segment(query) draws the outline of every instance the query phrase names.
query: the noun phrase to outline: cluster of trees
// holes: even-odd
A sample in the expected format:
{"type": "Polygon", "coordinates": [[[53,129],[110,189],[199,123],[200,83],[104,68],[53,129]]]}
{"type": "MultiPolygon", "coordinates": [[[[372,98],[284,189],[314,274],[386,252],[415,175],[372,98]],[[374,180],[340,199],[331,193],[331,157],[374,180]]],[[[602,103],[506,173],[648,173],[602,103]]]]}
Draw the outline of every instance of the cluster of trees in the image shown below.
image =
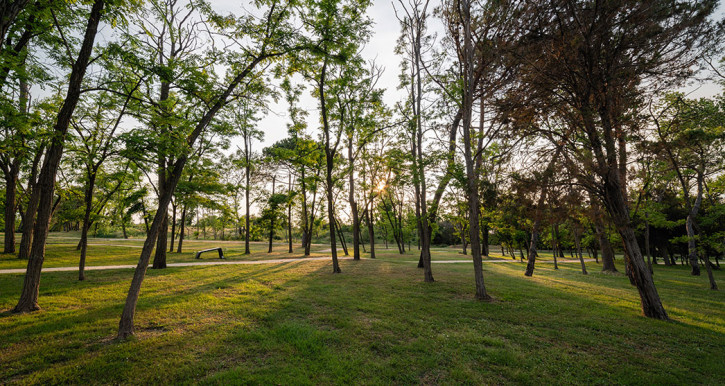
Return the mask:
{"type": "Polygon", "coordinates": [[[0,59],[1,98],[0,165],[4,178],[4,253],[16,253],[29,263],[16,313],[37,310],[40,275],[49,228],[80,230],[78,279],[83,280],[88,234],[95,228],[120,230],[125,238],[138,227],[146,238],[120,320],[119,337],[132,336],[135,308],[147,267],[165,268],[167,252],[180,251],[192,225],[206,238],[207,226],[214,237],[244,239],[247,254],[250,240],[269,239],[286,238],[290,254],[297,238],[306,256],[322,232],[331,249],[333,272],[339,274],[338,245],[357,260],[364,252],[375,258],[376,240],[394,243],[401,254],[416,248],[425,282],[433,282],[431,245],[457,243],[473,258],[476,298],[488,300],[481,261],[491,245],[500,245],[501,254],[527,260],[526,276],[533,275],[538,249],[552,249],[558,258],[566,248],[583,263],[582,249],[602,260],[603,271],[615,271],[614,251],[623,251],[627,277],[639,291],[645,316],[668,319],[651,277],[659,256],[665,265],[688,264],[695,276],[704,264],[712,289],[718,289],[712,274],[725,250],[725,96],[695,99],[676,90],[702,73],[723,84],[722,68],[710,59],[720,54],[722,25],[712,20],[718,1],[549,0],[531,1],[399,0],[392,4],[402,30],[395,50],[401,59],[397,104],[385,104],[381,82],[383,67],[360,54],[372,33],[373,23],[366,14],[369,0],[257,0],[241,15],[224,15],[204,1],[164,0],[95,0],[76,3],[17,0],[2,3],[0,59]],[[260,150],[265,130],[258,123],[272,101],[288,104],[288,137],[260,150]],[[315,112],[302,101],[315,99],[315,112]]]}

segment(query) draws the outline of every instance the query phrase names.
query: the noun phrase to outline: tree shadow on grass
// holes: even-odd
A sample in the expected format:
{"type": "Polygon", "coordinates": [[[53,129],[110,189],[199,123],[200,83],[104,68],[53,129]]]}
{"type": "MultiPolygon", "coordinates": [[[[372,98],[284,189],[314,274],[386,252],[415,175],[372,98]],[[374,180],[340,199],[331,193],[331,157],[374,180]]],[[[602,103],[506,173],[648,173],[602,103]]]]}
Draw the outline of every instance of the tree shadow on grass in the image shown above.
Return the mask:
{"type": "MultiPolygon", "coordinates": [[[[130,278],[107,273],[109,282],[103,284],[103,296],[91,299],[91,308],[54,313],[48,308],[40,325],[29,319],[15,322],[37,325],[13,331],[19,338],[0,346],[0,352],[14,353],[0,368],[0,379],[17,376],[23,382],[171,383],[194,380],[215,383],[419,383],[429,379],[439,382],[530,382],[534,379],[570,382],[605,382],[625,370],[642,377],[645,369],[661,378],[643,378],[639,381],[682,379],[672,361],[692,347],[699,346],[716,361],[718,353],[703,343],[719,336],[697,325],[655,322],[636,315],[631,304],[637,295],[624,278],[574,277],[575,270],[537,271],[536,281],[523,277],[523,267],[485,266],[488,288],[501,302],[485,304],[465,295],[473,292],[471,266],[435,266],[436,283],[423,283],[420,271],[412,265],[365,261],[341,261],[343,274],[332,274],[329,261],[256,266],[192,267],[150,271],[141,293],[136,317],[140,339],[108,345],[108,337],[114,333],[130,278]],[[635,362],[624,365],[613,359],[627,355],[635,362]],[[626,298],[626,304],[615,303],[613,292],[626,298]],[[591,296],[591,292],[608,292],[601,296],[591,296]]],[[[693,373],[716,384],[723,370],[705,378],[701,367],[693,373]]],[[[63,286],[62,279],[73,273],[58,273],[58,286],[63,286]]]]}

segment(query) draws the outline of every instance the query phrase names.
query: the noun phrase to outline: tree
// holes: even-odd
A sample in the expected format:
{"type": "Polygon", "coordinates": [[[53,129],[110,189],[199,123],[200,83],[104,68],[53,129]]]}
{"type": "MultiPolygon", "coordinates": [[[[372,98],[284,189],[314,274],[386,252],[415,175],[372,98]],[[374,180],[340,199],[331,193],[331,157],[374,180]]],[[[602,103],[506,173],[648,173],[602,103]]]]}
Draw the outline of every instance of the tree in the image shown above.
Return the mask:
{"type": "Polygon", "coordinates": [[[244,144],[244,148],[239,150],[239,160],[244,170],[245,214],[245,255],[250,253],[249,245],[250,235],[250,197],[252,172],[257,161],[253,155],[252,145],[254,140],[262,141],[264,133],[260,130],[254,127],[257,120],[256,110],[262,106],[240,101],[235,109],[233,114],[234,120],[239,126],[238,130],[241,134],[244,144]]]}
{"type": "Polygon", "coordinates": [[[37,195],[38,205],[37,215],[34,226],[34,236],[20,300],[13,310],[15,312],[28,312],[40,309],[38,298],[40,275],[45,254],[45,244],[47,237],[49,224],[53,207],[52,203],[56,174],[65,145],[64,141],[72,115],[79,100],[82,83],[89,64],[98,27],[104,12],[105,0],[95,0],[92,5],[83,34],[83,38],[77,55],[73,63],[65,99],[57,117],[53,130],[53,136],[50,144],[45,154],[44,160],[33,195],[37,195]]]}
{"type": "Polygon", "coordinates": [[[241,20],[241,24],[230,22],[229,18],[212,17],[213,21],[224,23],[220,27],[232,36],[245,36],[249,45],[240,47],[241,53],[229,53],[228,61],[230,74],[221,85],[216,85],[207,93],[203,93],[204,108],[192,130],[180,142],[180,151],[170,168],[170,172],[165,181],[164,194],[160,196],[157,211],[142,250],[140,259],[134,274],[119,325],[118,337],[122,339],[134,334],[133,320],[142,282],[149,262],[151,253],[165,218],[169,203],[196,142],[212,121],[218,112],[226,105],[237,89],[242,88],[241,93],[253,91],[243,87],[243,82],[257,78],[258,67],[271,60],[280,57],[297,48],[290,40],[293,36],[288,21],[290,10],[288,4],[272,0],[257,2],[263,9],[264,15],[257,19],[249,15],[241,20]]]}
{"type": "MultiPolygon", "coordinates": [[[[369,0],[309,0],[304,3],[304,10],[301,14],[303,24],[309,28],[310,39],[309,46],[314,48],[303,52],[293,62],[292,67],[315,84],[314,94],[319,102],[326,170],[325,184],[333,273],[341,273],[337,256],[337,246],[335,230],[335,212],[333,196],[334,183],[333,174],[334,165],[342,135],[342,122],[338,121],[336,128],[332,127],[330,109],[336,108],[331,98],[335,96],[326,94],[336,80],[337,88],[352,80],[348,78],[342,69],[348,60],[354,61],[361,44],[368,39],[370,22],[368,18],[361,16],[370,4],[369,0]],[[335,70],[339,70],[339,75],[335,77],[335,70]]],[[[342,111],[338,111],[338,116],[342,116],[342,111]]]]}
{"type": "Polygon", "coordinates": [[[519,80],[529,96],[550,102],[549,106],[564,116],[578,135],[575,147],[568,146],[566,153],[583,164],[577,179],[602,199],[623,241],[631,277],[640,292],[643,315],[660,319],[668,319],[637,242],[622,184],[620,152],[624,151],[617,139],[627,127],[630,110],[644,93],[644,83],[650,91],[686,78],[714,31],[706,18],[714,11],[716,1],[660,1],[644,2],[621,0],[608,2],[571,0],[556,0],[538,4],[529,3],[519,19],[527,33],[524,46],[515,57],[517,62],[525,64],[519,80]]]}
{"type": "MultiPolygon", "coordinates": [[[[660,149],[663,149],[682,189],[682,193],[687,211],[686,227],[688,243],[688,256],[692,275],[700,275],[695,230],[703,201],[706,179],[723,171],[725,167],[725,130],[725,106],[722,99],[718,101],[704,99],[696,100],[688,100],[680,94],[670,94],[665,99],[665,105],[661,115],[654,117],[660,149]],[[691,194],[694,188],[696,194],[691,194]]],[[[707,254],[703,254],[711,289],[716,290],[717,286],[714,279],[707,254]]]]}

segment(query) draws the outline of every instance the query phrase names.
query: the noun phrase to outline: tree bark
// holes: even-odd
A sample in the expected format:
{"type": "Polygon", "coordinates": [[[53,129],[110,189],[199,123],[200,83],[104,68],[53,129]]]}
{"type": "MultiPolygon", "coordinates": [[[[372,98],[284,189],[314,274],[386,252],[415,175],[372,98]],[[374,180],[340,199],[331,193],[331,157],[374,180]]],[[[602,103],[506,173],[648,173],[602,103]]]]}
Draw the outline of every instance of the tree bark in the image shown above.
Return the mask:
{"type": "Polygon", "coordinates": [[[348,141],[349,181],[349,192],[348,199],[351,210],[352,220],[353,246],[353,260],[360,260],[360,226],[359,209],[356,201],[354,192],[355,188],[354,175],[353,169],[354,165],[353,149],[353,137],[352,134],[348,136],[348,141]]]}
{"type": "Polygon", "coordinates": [[[599,202],[595,196],[590,191],[590,199],[593,215],[593,223],[598,240],[602,255],[602,271],[611,273],[618,272],[614,262],[614,252],[609,241],[604,224],[603,218],[600,207],[599,202]]]}
{"type": "Polygon", "coordinates": [[[90,217],[92,209],[93,193],[95,185],[96,174],[95,170],[89,174],[89,179],[84,196],[85,209],[81,234],[80,245],[79,276],[79,281],[83,281],[85,278],[84,271],[87,253],[87,238],[90,225],[90,217]]]}
{"type": "Polygon", "coordinates": [[[366,213],[366,217],[368,229],[370,256],[371,260],[376,258],[375,251],[375,241],[374,222],[374,217],[372,212],[374,207],[371,199],[369,210],[366,213]]]}
{"type": "Polygon", "coordinates": [[[557,255],[559,246],[558,239],[558,224],[554,224],[551,229],[552,235],[552,251],[554,262],[554,269],[558,271],[558,260],[557,262],[558,257],[557,255]]]}
{"type": "MultiPolygon", "coordinates": [[[[274,213],[272,212],[270,216],[269,240],[268,253],[271,253],[273,249],[273,245],[274,225],[274,213]]],[[[273,176],[272,179],[273,184],[272,189],[272,196],[276,195],[275,194],[275,190],[276,176],[273,176]]]]}
{"type": "Polygon", "coordinates": [[[332,172],[334,165],[334,156],[335,151],[331,147],[330,129],[327,115],[327,111],[325,95],[325,88],[327,64],[328,64],[326,59],[321,70],[319,84],[319,97],[323,124],[326,168],[326,195],[327,201],[328,223],[333,269],[333,273],[342,273],[338,261],[335,230],[335,222],[333,202],[333,185],[332,172]]]}
{"type": "Polygon", "coordinates": [[[244,138],[245,146],[245,247],[244,254],[246,255],[250,254],[250,188],[251,190],[250,179],[251,167],[250,163],[251,141],[246,134],[244,138]]]}
{"type": "Polygon", "coordinates": [[[19,169],[19,163],[17,159],[14,159],[8,167],[8,170],[4,173],[6,185],[5,193],[5,199],[4,218],[5,222],[4,243],[3,253],[11,254],[16,252],[15,237],[16,205],[17,188],[19,169]]]}
{"type": "Polygon", "coordinates": [[[177,253],[182,253],[182,247],[185,236],[185,227],[186,217],[187,207],[185,203],[182,208],[182,213],[180,221],[180,228],[178,244],[177,249],[177,253]]]}
{"type": "Polygon", "coordinates": [[[28,184],[28,190],[30,194],[28,203],[22,223],[22,233],[20,245],[19,247],[18,258],[24,260],[29,258],[35,221],[40,197],[36,179],[37,169],[42,153],[42,148],[40,149],[34,160],[32,169],[28,184]]]}
{"type": "Polygon", "coordinates": [[[575,253],[578,257],[580,261],[581,264],[582,274],[587,275],[588,273],[586,269],[585,263],[583,258],[581,246],[581,233],[579,230],[575,229],[574,231],[575,245],[576,250],[575,253]]]}
{"type": "Polygon", "coordinates": [[[169,252],[173,252],[174,250],[174,246],[176,230],[177,211],[177,207],[175,203],[172,201],[172,215],[171,228],[170,241],[169,252]]]}
{"type": "Polygon", "coordinates": [[[291,196],[291,187],[292,183],[291,174],[291,170],[288,176],[288,189],[287,193],[288,195],[287,199],[288,203],[287,207],[288,211],[287,219],[288,243],[288,253],[293,253],[292,230],[292,202],[290,198],[291,196]]]}
{"type": "MultiPolygon", "coordinates": [[[[166,268],[166,258],[168,229],[168,212],[167,214],[168,207],[164,211],[164,218],[159,231],[152,268],[153,269],[162,269],[166,268]]],[[[165,187],[167,182],[167,173],[166,160],[165,156],[160,156],[158,168],[158,189],[160,197],[166,195],[165,187]]]]}
{"type": "Polygon", "coordinates": [[[663,306],[651,276],[642,256],[640,249],[637,243],[635,233],[631,223],[629,211],[617,179],[613,178],[606,178],[604,181],[605,202],[615,225],[621,237],[629,259],[625,259],[625,263],[630,265],[632,276],[640,295],[642,311],[645,316],[665,320],[669,319],[667,314],[663,306]]]}

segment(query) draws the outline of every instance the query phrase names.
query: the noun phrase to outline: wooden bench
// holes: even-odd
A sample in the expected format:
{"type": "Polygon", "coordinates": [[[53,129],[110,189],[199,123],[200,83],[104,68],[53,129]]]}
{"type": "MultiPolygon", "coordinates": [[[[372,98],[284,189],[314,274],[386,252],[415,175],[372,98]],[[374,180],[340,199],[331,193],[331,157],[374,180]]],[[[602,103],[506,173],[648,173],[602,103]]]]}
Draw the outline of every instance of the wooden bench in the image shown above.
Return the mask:
{"type": "Polygon", "coordinates": [[[201,254],[206,252],[215,251],[215,250],[218,251],[219,258],[221,259],[225,259],[224,254],[223,256],[222,248],[220,247],[218,248],[212,248],[199,251],[196,254],[196,259],[200,259],[201,254]]]}

